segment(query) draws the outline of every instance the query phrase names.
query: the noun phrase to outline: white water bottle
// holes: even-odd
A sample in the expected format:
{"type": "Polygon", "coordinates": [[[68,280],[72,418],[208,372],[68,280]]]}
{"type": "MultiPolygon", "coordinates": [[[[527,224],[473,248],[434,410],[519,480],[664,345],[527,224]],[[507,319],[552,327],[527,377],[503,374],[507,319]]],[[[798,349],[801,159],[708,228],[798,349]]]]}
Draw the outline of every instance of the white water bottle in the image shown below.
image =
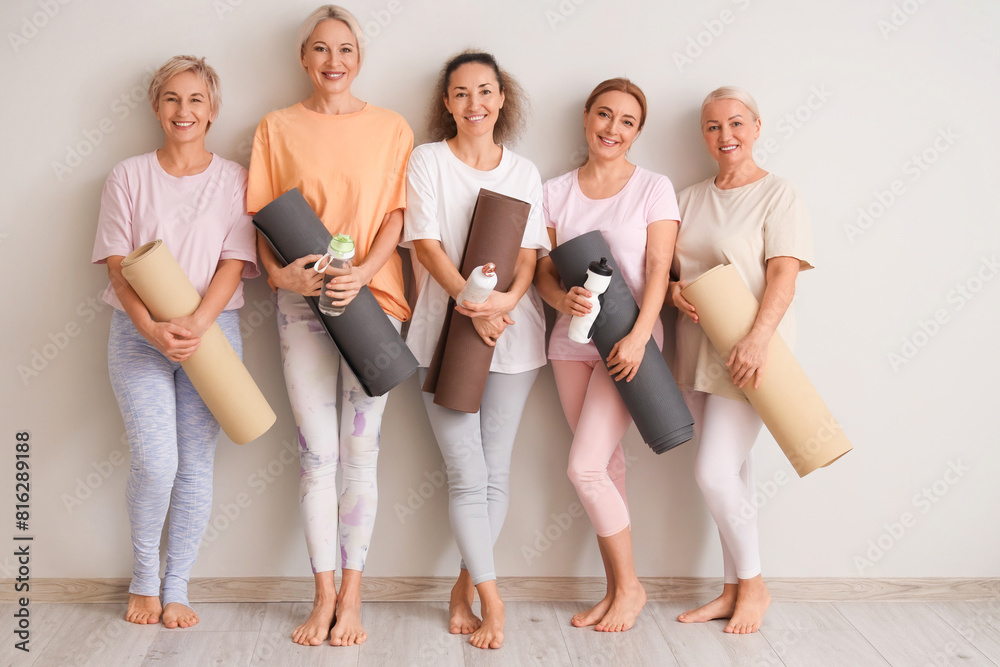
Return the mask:
{"type": "Polygon", "coordinates": [[[588,298],[591,305],[591,310],[588,314],[581,316],[574,316],[571,321],[568,335],[569,339],[577,343],[584,344],[589,343],[592,337],[595,322],[601,309],[600,296],[606,291],[610,284],[613,271],[607,263],[607,258],[601,257],[600,262],[594,261],[589,264],[584,288],[591,292],[592,296],[588,298]]]}
{"type": "Polygon", "coordinates": [[[466,301],[477,304],[485,302],[497,285],[497,277],[495,273],[495,266],[492,262],[478,267],[472,271],[468,280],[456,299],[456,303],[460,306],[466,301]]]}

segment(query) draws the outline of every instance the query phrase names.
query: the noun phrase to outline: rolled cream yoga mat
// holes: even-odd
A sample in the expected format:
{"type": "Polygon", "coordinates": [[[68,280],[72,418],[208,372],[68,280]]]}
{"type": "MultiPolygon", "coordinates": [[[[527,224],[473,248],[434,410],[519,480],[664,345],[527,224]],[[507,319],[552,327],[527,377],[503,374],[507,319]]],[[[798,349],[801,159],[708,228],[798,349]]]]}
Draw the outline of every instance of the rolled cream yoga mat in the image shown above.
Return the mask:
{"type": "MultiPolygon", "coordinates": [[[[642,363],[631,381],[616,381],[615,385],[632,417],[641,436],[656,454],[661,454],[693,438],[693,420],[667,364],[652,337],[647,343],[642,363]]],[[[603,360],[607,358],[615,344],[631,331],[639,314],[639,308],[624,279],[601,232],[592,231],[560,244],[549,254],[565,287],[583,286],[589,264],[605,256],[613,271],[611,282],[603,297],[601,310],[596,320],[593,341],[603,360]]]]}
{"type": "MultiPolygon", "coordinates": [[[[753,378],[743,387],[743,391],[801,478],[820,467],[828,466],[852,449],[852,445],[779,334],[775,333],[769,343],[764,378],[758,390],[752,387],[753,378]]],[[[695,306],[699,319],[699,323],[720,356],[727,361],[734,345],[749,332],[760,306],[734,265],[718,265],[698,277],[682,290],[683,297],[695,306]]]]}
{"type": "MultiPolygon", "coordinates": [[[[236,444],[245,444],[265,433],[275,422],[276,416],[218,324],[214,322],[201,337],[198,349],[181,365],[193,385],[228,437],[236,444]]],[[[154,320],[161,322],[194,314],[201,301],[200,296],[162,240],[156,240],[133,251],[122,262],[122,273],[149,311],[154,320]]]]}
{"type": "MultiPolygon", "coordinates": [[[[363,287],[340,316],[328,316],[319,311],[317,297],[304,297],[332,339],[364,390],[370,396],[381,396],[413,374],[418,366],[415,358],[367,286],[363,287]]],[[[293,188],[270,203],[254,215],[253,223],[266,239],[279,259],[287,264],[299,258],[312,254],[325,254],[332,236],[298,189],[293,188]]]]}
{"type": "MultiPolygon", "coordinates": [[[[461,412],[474,413],[480,409],[494,350],[481,339],[469,317],[456,313],[454,300],[450,300],[445,321],[422,391],[434,393],[434,404],[461,412]]],[[[510,287],[531,205],[520,200],[481,188],[474,211],[460,272],[467,281],[474,268],[493,262],[497,279],[496,291],[506,291],[510,287]]]]}

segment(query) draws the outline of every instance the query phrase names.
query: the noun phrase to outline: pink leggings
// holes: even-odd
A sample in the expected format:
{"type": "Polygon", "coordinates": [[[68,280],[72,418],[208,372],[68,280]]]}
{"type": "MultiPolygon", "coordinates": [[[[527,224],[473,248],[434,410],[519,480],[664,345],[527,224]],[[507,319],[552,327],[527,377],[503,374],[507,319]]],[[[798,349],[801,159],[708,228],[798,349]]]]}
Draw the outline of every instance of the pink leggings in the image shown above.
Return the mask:
{"type": "Polygon", "coordinates": [[[632,420],[604,364],[600,360],[588,361],[552,360],[553,371],[561,403],[574,436],[569,455],[568,476],[573,483],[599,537],[606,537],[616,534],[629,526],[630,522],[626,498],[625,475],[625,460],[621,441],[632,420]]]}

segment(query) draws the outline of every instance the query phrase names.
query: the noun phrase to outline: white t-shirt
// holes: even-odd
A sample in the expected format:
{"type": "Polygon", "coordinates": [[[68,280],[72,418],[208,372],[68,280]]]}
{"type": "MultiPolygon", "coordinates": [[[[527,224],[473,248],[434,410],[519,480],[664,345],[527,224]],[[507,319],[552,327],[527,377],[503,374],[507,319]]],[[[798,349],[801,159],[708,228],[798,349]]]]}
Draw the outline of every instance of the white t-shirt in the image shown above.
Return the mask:
{"type": "MultiPolygon", "coordinates": [[[[636,302],[641,305],[646,283],[645,263],[648,225],[663,220],[681,220],[672,184],[667,177],[636,166],[630,179],[617,194],[603,199],[590,199],[580,190],[577,169],[547,181],[544,186],[544,208],[547,225],[555,230],[557,246],[595,229],[601,231],[636,302]]],[[[593,342],[582,344],[571,341],[567,336],[572,316],[559,312],[549,342],[549,358],[559,360],[597,360],[601,358],[593,342]]],[[[663,324],[657,317],[652,334],[659,348],[663,343],[663,324]]]]}
{"type": "MultiPolygon", "coordinates": [[[[778,256],[789,256],[800,260],[800,271],[812,268],[813,248],[809,218],[803,199],[791,182],[770,173],[760,179],[738,188],[720,189],[714,184],[714,177],[686,188],[679,194],[679,203],[684,221],[676,240],[673,270],[680,280],[690,282],[718,264],[733,264],[759,303],[766,287],[766,260],[778,256]]],[[[699,325],[680,314],[677,323],[675,376],[678,386],[747,402],[745,395],[731,380],[730,373],[699,325]]],[[[795,342],[794,308],[790,304],[777,328],[778,332],[791,349],[795,342]]]]}
{"type": "MultiPolygon", "coordinates": [[[[549,250],[550,246],[542,215],[542,184],[537,168],[528,160],[504,148],[499,166],[489,171],[480,171],[464,163],[454,155],[445,141],[418,146],[411,154],[407,171],[407,202],[402,245],[412,248],[414,240],[435,239],[440,241],[449,259],[460,268],[479,190],[483,188],[528,202],[531,208],[521,243],[522,248],[549,250]]],[[[532,284],[509,315],[516,323],[507,328],[497,342],[489,371],[512,374],[545,366],[545,320],[541,302],[532,284]]],[[[406,341],[422,368],[430,365],[444,322],[448,307],[449,295],[414,257],[414,285],[418,293],[406,341]]]]}

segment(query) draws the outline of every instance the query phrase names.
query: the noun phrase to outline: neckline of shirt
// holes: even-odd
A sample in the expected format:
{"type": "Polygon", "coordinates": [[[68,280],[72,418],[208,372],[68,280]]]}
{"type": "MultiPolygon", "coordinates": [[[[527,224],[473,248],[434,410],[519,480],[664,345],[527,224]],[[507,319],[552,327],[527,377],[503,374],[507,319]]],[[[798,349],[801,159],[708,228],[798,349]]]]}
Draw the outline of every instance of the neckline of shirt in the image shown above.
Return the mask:
{"type": "Polygon", "coordinates": [[[491,179],[503,173],[509,163],[509,150],[501,144],[502,153],[500,161],[497,166],[489,170],[481,170],[471,166],[466,163],[453,153],[446,140],[439,141],[441,148],[447,155],[449,160],[460,166],[459,168],[467,170],[468,173],[473,174],[481,178],[491,179]]]}
{"type": "Polygon", "coordinates": [[[579,184],[579,168],[574,169],[572,173],[572,188],[576,195],[585,202],[591,204],[607,202],[612,202],[626,193],[637,179],[639,172],[643,168],[636,164],[633,172],[624,186],[616,193],[608,197],[602,198],[589,198],[583,191],[579,184]]]}
{"type": "Polygon", "coordinates": [[[164,178],[168,179],[173,182],[181,182],[187,180],[195,180],[207,177],[213,173],[221,162],[221,158],[212,151],[212,158],[208,166],[201,173],[179,176],[175,176],[166,171],[160,163],[157,156],[157,151],[155,150],[148,154],[149,159],[153,166],[153,169],[164,178]]]}
{"type": "Polygon", "coordinates": [[[766,175],[754,181],[738,187],[724,189],[718,187],[715,183],[715,176],[709,179],[709,186],[712,191],[718,194],[726,196],[741,193],[760,185],[766,181],[770,180],[774,173],[769,171],[766,175]]]}
{"type": "Polygon", "coordinates": [[[368,112],[372,105],[366,102],[363,108],[357,111],[341,114],[327,114],[315,111],[309,109],[300,101],[292,108],[296,108],[308,115],[323,119],[346,119],[353,118],[368,112]]]}

